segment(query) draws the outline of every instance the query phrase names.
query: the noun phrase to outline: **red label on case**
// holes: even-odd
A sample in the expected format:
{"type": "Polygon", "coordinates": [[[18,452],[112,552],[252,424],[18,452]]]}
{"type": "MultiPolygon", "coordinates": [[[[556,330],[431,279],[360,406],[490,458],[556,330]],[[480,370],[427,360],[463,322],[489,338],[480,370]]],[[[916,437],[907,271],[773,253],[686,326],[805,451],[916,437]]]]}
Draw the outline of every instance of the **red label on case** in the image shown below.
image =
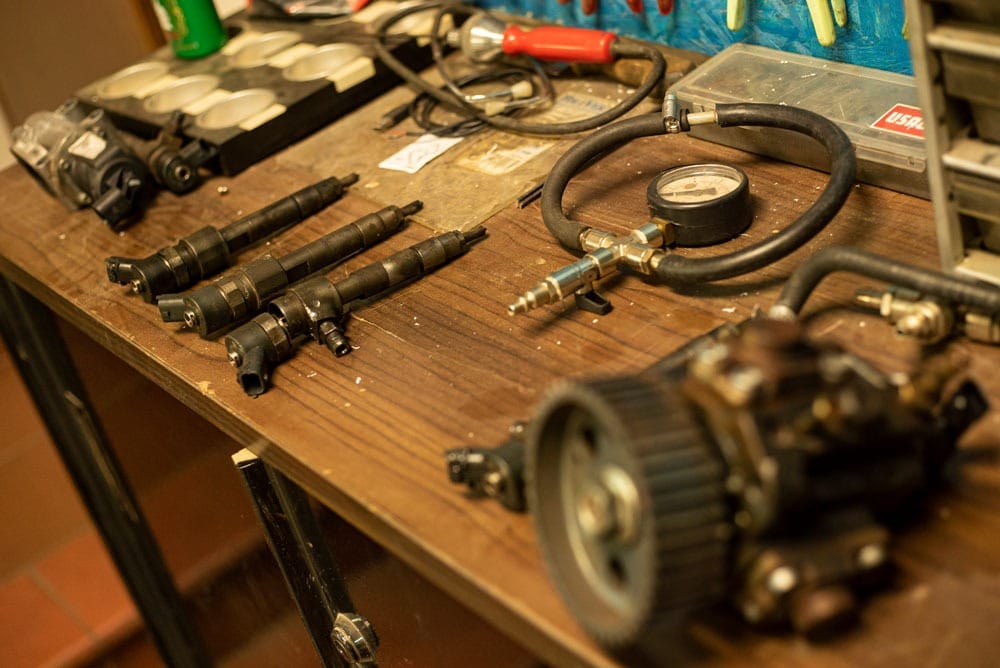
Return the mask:
{"type": "Polygon", "coordinates": [[[896,104],[871,125],[872,127],[919,138],[924,138],[924,123],[921,109],[910,105],[896,104]]]}

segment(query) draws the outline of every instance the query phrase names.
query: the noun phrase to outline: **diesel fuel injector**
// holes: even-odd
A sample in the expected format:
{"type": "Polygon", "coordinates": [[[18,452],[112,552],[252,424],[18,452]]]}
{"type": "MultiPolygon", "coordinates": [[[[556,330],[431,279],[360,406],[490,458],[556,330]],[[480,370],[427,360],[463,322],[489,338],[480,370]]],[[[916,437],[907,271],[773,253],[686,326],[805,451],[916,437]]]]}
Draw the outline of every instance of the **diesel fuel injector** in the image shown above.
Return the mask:
{"type": "Polygon", "coordinates": [[[207,285],[188,293],[163,295],[157,301],[164,322],[183,322],[206,339],[213,338],[219,333],[250,318],[259,312],[268,301],[282,292],[289,286],[313,274],[326,269],[371,246],[400,229],[405,219],[423,208],[419,200],[400,207],[391,205],[347,224],[279,258],[265,255],[237,268],[207,285]]]}
{"type": "Polygon", "coordinates": [[[338,357],[348,354],[352,348],[344,330],[344,322],[354,302],[376,296],[402,284],[418,279],[466,252],[472,243],[486,236],[486,229],[480,226],[466,232],[452,231],[430,238],[356,271],[338,282],[318,276],[288,290],[285,295],[271,302],[266,311],[230,333],[225,339],[229,360],[237,369],[237,379],[247,394],[256,397],[268,389],[271,368],[290,358],[299,340],[309,337],[325,345],[338,357]]]}
{"type": "Polygon", "coordinates": [[[108,278],[111,282],[129,286],[134,293],[141,295],[146,302],[153,303],[158,295],[178,292],[231,266],[235,254],[298,223],[341,198],[347,187],[358,181],[358,175],[353,173],[343,178],[327,178],[299,190],[223,227],[207,226],[179,240],[175,245],[166,247],[145,258],[137,259],[113,256],[105,259],[108,278]]]}

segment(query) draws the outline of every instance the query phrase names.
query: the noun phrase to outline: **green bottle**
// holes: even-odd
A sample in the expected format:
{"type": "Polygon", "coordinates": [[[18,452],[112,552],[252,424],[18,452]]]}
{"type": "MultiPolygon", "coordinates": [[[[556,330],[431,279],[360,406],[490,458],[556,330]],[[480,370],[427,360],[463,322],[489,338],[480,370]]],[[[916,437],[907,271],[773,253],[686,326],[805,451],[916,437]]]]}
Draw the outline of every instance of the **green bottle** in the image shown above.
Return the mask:
{"type": "Polygon", "coordinates": [[[170,25],[169,39],[175,54],[182,58],[197,58],[213,53],[222,47],[227,42],[227,36],[213,4],[212,0],[158,0],[166,12],[170,25]]]}

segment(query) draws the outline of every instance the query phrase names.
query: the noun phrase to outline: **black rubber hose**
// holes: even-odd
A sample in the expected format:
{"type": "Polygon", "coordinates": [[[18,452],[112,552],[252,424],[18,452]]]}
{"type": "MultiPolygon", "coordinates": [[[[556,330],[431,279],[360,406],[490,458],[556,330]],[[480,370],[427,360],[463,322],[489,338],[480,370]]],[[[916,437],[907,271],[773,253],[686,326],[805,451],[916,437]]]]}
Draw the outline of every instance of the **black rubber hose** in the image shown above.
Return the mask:
{"type": "Polygon", "coordinates": [[[653,68],[639,87],[618,104],[596,115],[575,121],[556,123],[530,124],[511,117],[503,116],[485,117],[492,126],[507,131],[525,134],[540,134],[557,135],[572,134],[591,130],[616,120],[633,108],[650,95],[665,75],[666,67],[664,59],[655,48],[638,44],[615,41],[611,47],[612,54],[619,58],[632,58],[648,60],[652,63],[653,68]]]}
{"type": "Polygon", "coordinates": [[[650,113],[619,121],[587,136],[567,150],[554,165],[543,186],[540,205],[543,221],[549,230],[563,246],[575,250],[581,250],[580,235],[589,228],[565,216],[562,207],[562,200],[569,181],[597,156],[607,153],[637,138],[665,134],[665,128],[662,116],[658,113],[650,113]]]}
{"type": "Polygon", "coordinates": [[[797,315],[804,304],[821,280],[830,274],[839,271],[849,272],[915,291],[923,295],[936,297],[953,304],[970,307],[988,314],[1000,314],[1000,289],[980,283],[903,263],[857,248],[835,246],[820,250],[802,263],[790,276],[772,310],[773,315],[789,315],[785,310],[797,315]]]}
{"type": "MultiPolygon", "coordinates": [[[[736,252],[709,258],[687,258],[669,253],[657,266],[655,277],[664,282],[687,283],[714,281],[741,275],[765,266],[794,251],[822,230],[837,213],[849,194],[854,181],[856,162],[853,148],[848,137],[835,123],[813,112],[788,106],[749,103],[745,104],[720,104],[715,108],[719,126],[764,126],[791,130],[812,137],[825,147],[831,158],[830,177],[824,190],[810,208],[780,233],[736,252]]],[[[581,251],[580,235],[588,228],[564,216],[562,200],[567,184],[594,156],[608,152],[634,139],[666,133],[662,115],[655,113],[627,119],[601,129],[574,145],[557,161],[543,187],[541,209],[544,222],[552,234],[566,247],[581,251]]]]}
{"type": "MultiPolygon", "coordinates": [[[[475,118],[465,117],[458,121],[447,124],[436,123],[431,118],[433,111],[440,104],[436,99],[420,92],[411,102],[408,108],[408,116],[423,130],[439,137],[460,137],[470,135],[486,127],[485,123],[475,118]]],[[[498,81],[502,81],[509,84],[524,78],[527,72],[530,76],[530,71],[517,68],[501,68],[458,78],[454,82],[455,86],[460,89],[471,86],[498,81]]]]}
{"type": "Polygon", "coordinates": [[[761,104],[734,104],[716,106],[717,123],[722,127],[737,126],[761,126],[785,129],[810,136],[823,145],[831,159],[830,176],[825,188],[811,206],[796,220],[779,233],[741,250],[715,257],[694,259],[670,254],[657,267],[657,276],[665,281],[690,283],[720,280],[744,274],[766,266],[796,250],[820,232],[839,211],[849,194],[854,183],[856,168],[855,152],[849,138],[835,123],[816,113],[789,106],[761,104]]]}
{"type": "MultiPolygon", "coordinates": [[[[588,118],[568,122],[531,124],[512,117],[497,115],[491,116],[447,91],[431,85],[392,55],[385,42],[390,27],[406,16],[431,9],[448,8],[440,2],[430,2],[403,9],[378,21],[373,29],[376,36],[373,47],[377,57],[391,70],[412,87],[434,99],[450,109],[470,116],[498,129],[521,134],[552,135],[571,134],[591,130],[619,118],[647,97],[664,77],[666,65],[661,53],[653,47],[635,43],[626,43],[616,40],[611,46],[611,53],[619,58],[638,58],[649,60],[653,67],[641,85],[614,107],[588,118]]],[[[440,23],[440,16],[435,22],[435,31],[440,23]]]]}

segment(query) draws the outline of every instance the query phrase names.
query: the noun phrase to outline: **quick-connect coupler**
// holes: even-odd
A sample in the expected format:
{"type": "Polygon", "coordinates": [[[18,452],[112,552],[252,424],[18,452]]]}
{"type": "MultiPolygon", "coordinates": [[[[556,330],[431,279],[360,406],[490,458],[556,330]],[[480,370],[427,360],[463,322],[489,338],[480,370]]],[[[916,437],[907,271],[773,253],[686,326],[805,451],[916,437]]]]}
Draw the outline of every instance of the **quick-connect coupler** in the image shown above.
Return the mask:
{"type": "Polygon", "coordinates": [[[580,308],[602,314],[610,312],[610,303],[594,291],[594,282],[616,272],[622,264],[642,274],[651,275],[657,261],[665,254],[662,248],[668,241],[664,228],[654,223],[648,223],[623,236],[616,236],[610,233],[593,229],[585,230],[580,239],[582,248],[590,251],[579,260],[556,270],[508,306],[508,313],[513,316],[549,304],[553,304],[574,294],[580,308]]]}
{"type": "Polygon", "coordinates": [[[358,175],[353,173],[343,178],[327,178],[302,189],[223,227],[207,226],[179,240],[175,245],[166,247],[145,258],[139,259],[112,256],[105,260],[108,279],[113,283],[130,286],[132,292],[141,295],[146,302],[153,303],[159,295],[181,291],[231,266],[235,254],[292,226],[325,208],[342,197],[347,187],[358,181],[358,175]]]}
{"type": "Polygon", "coordinates": [[[188,327],[197,331],[204,338],[213,338],[222,331],[248,320],[259,312],[267,302],[293,284],[326,269],[375,244],[400,229],[407,216],[414,214],[422,208],[422,202],[415,201],[401,207],[392,205],[362,217],[280,258],[265,255],[237,268],[210,284],[186,294],[164,295],[157,300],[164,322],[183,321],[188,327]]]}
{"type": "Polygon", "coordinates": [[[291,357],[299,341],[311,338],[324,345],[339,358],[353,349],[345,331],[345,322],[353,304],[376,296],[403,284],[416,280],[466,252],[474,242],[484,237],[487,231],[480,226],[466,232],[452,231],[428,239],[353,272],[338,282],[325,277],[315,277],[296,285],[268,304],[267,310],[225,336],[225,344],[230,362],[237,367],[237,379],[248,395],[257,396],[267,390],[271,371],[276,365],[291,357]]]}

